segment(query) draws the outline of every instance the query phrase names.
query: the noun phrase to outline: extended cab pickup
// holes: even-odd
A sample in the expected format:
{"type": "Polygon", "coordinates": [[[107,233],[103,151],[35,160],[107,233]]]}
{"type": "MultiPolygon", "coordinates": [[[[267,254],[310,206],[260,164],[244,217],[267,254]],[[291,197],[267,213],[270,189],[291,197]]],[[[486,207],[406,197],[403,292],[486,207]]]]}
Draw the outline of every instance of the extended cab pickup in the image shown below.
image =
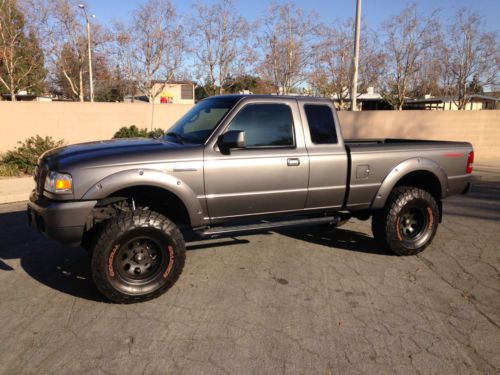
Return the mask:
{"type": "Polygon", "coordinates": [[[417,254],[431,243],[442,215],[442,198],[467,191],[472,170],[473,151],[470,143],[387,139],[383,140],[344,140],[333,104],[330,100],[307,97],[229,95],[208,98],[200,102],[167,131],[163,139],[125,139],[73,145],[52,150],[41,156],[35,175],[37,185],[28,202],[29,220],[45,235],[68,245],[81,245],[92,253],[92,276],[99,290],[113,302],[128,303],[151,299],[163,293],[176,281],[184,266],[185,251],[183,232],[191,230],[204,238],[293,225],[322,224],[339,225],[352,217],[364,220],[371,218],[374,237],[384,246],[401,255],[417,254]]]}

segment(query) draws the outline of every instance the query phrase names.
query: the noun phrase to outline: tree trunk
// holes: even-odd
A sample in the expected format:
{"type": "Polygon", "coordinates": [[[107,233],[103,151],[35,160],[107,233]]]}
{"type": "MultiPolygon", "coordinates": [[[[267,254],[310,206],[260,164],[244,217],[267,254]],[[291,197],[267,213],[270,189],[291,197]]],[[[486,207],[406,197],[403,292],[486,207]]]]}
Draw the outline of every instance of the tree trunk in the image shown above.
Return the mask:
{"type": "Polygon", "coordinates": [[[81,68],[79,71],[79,100],[80,102],[84,102],[83,82],[83,72],[81,68]]]}

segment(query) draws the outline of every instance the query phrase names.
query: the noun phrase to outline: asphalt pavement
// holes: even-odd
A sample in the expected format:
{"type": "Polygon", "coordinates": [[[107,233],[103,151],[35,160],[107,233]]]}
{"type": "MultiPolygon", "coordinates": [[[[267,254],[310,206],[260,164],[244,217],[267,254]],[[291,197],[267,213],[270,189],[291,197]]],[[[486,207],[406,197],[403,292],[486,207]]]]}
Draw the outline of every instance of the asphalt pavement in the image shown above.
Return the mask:
{"type": "Polygon", "coordinates": [[[432,246],[418,256],[398,257],[384,251],[372,240],[369,222],[352,221],[337,231],[317,226],[274,231],[236,237],[189,243],[185,269],[176,285],[162,297],[146,303],[131,305],[116,305],[104,301],[90,280],[88,257],[83,249],[67,249],[46,239],[27,226],[24,202],[0,206],[0,374],[276,374],[499,374],[500,367],[500,177],[486,173],[476,181],[470,194],[445,200],[444,217],[432,246]]]}

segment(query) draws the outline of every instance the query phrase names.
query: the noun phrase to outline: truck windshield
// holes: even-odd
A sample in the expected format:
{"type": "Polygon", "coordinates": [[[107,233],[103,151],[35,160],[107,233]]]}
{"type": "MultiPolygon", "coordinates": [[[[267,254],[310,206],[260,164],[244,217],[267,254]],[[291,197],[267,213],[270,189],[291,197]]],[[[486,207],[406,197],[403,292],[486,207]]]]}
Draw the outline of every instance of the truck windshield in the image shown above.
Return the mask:
{"type": "Polygon", "coordinates": [[[170,128],[165,135],[165,139],[180,143],[186,143],[203,144],[224,117],[240,98],[238,97],[218,97],[206,99],[200,102],[189,111],[170,128]]]}

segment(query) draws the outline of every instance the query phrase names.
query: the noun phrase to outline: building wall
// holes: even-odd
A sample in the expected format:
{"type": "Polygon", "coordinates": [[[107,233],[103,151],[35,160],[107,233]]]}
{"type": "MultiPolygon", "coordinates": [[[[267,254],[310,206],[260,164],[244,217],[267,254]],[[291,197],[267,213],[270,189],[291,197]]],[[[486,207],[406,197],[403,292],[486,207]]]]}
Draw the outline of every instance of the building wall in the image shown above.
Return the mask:
{"type": "MultiPolygon", "coordinates": [[[[466,106],[465,110],[469,111],[470,110],[476,111],[481,110],[500,109],[500,102],[489,101],[477,99],[469,102],[466,106]]],[[[438,104],[439,108],[436,108],[436,104],[426,104],[425,107],[431,110],[448,110],[455,111],[459,110],[457,105],[453,100],[438,104]]]]}
{"type": "MultiPolygon", "coordinates": [[[[484,106],[482,101],[472,101],[468,103],[467,104],[465,110],[482,110],[484,106]]],[[[459,110],[458,107],[455,102],[451,101],[444,103],[444,110],[450,110],[454,111],[459,110]]]]}
{"type": "Polygon", "coordinates": [[[175,104],[164,104],[152,105],[148,103],[96,103],[52,102],[44,103],[34,102],[0,102],[0,154],[15,147],[17,142],[34,135],[51,136],[55,139],[64,139],[67,144],[95,140],[110,139],[120,127],[134,125],[140,128],[168,128],[186,112],[190,109],[193,105],[175,104]]]}
{"type": "Polygon", "coordinates": [[[462,141],[467,141],[473,144],[475,151],[476,162],[494,164],[500,168],[500,111],[491,110],[489,111],[375,111],[353,112],[344,111],[338,112],[343,132],[345,138],[396,138],[462,141]]]}
{"type": "MultiPolygon", "coordinates": [[[[193,105],[171,104],[152,105],[145,103],[84,103],[62,102],[43,103],[31,102],[0,102],[0,154],[15,147],[17,142],[34,135],[51,136],[55,139],[63,139],[68,143],[73,143],[96,140],[110,139],[120,127],[134,125],[143,128],[168,128],[193,105]]],[[[477,162],[493,163],[500,167],[500,111],[372,111],[356,112],[342,111],[338,112],[345,138],[406,138],[469,141],[474,145],[477,162]]]]}
{"type": "Polygon", "coordinates": [[[154,92],[160,92],[155,99],[154,102],[158,104],[161,103],[162,94],[165,96],[171,97],[173,100],[172,104],[194,104],[194,85],[190,84],[192,91],[192,99],[182,99],[181,92],[181,88],[182,84],[167,84],[163,89],[163,84],[158,84],[158,83],[153,86],[154,92]]]}

